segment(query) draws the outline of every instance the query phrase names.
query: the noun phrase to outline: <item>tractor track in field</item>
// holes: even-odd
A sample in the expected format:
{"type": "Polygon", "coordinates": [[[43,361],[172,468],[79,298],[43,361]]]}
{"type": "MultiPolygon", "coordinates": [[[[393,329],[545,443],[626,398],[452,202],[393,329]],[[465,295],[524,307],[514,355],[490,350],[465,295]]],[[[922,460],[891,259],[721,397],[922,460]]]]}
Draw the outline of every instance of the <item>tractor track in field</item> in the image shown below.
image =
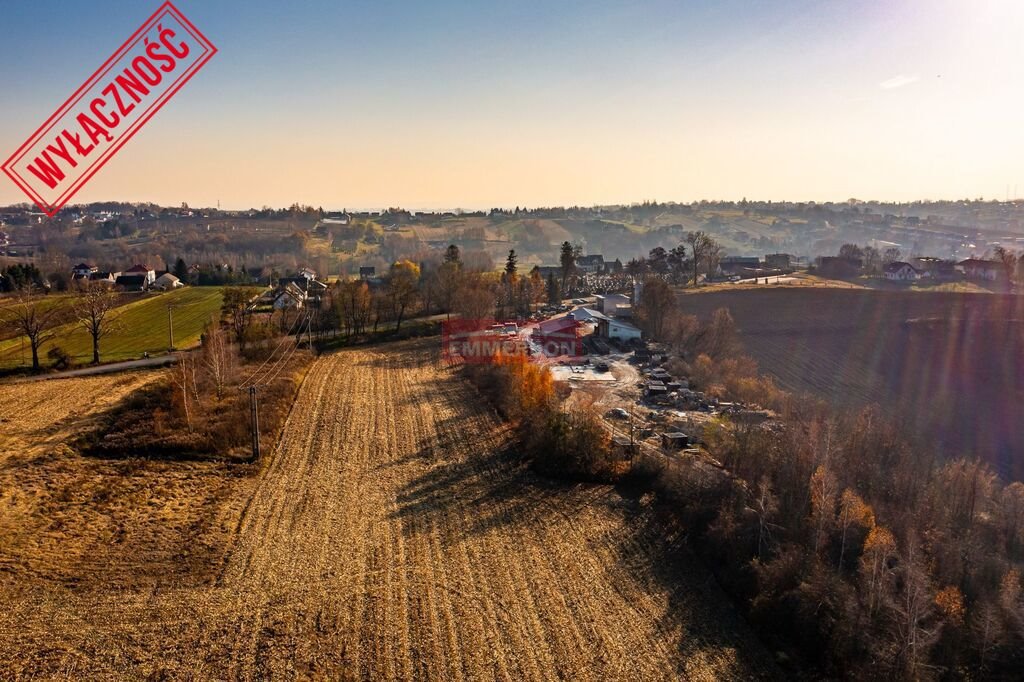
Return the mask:
{"type": "Polygon", "coordinates": [[[318,359],[307,376],[278,443],[241,514],[221,571],[209,585],[179,586],[172,581],[152,590],[66,592],[27,588],[0,620],[0,677],[70,676],[111,679],[162,674],[174,679],[603,679],[744,679],[777,676],[770,657],[701,565],[664,544],[644,503],[623,497],[607,486],[553,484],[534,476],[510,451],[510,430],[453,371],[440,363],[431,344],[409,343],[375,349],[344,351],[318,359]]]}

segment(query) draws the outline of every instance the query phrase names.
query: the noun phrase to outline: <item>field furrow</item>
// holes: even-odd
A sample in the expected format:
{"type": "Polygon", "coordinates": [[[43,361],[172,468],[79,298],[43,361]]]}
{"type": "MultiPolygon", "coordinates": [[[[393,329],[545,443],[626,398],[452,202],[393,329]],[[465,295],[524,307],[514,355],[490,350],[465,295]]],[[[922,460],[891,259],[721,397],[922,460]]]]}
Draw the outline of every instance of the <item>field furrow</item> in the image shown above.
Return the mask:
{"type": "Polygon", "coordinates": [[[27,676],[56,676],[67,670],[102,678],[152,675],[235,679],[302,678],[465,680],[488,679],[524,680],[733,679],[774,676],[772,662],[703,569],[681,552],[670,552],[652,530],[645,507],[604,487],[557,485],[535,477],[514,455],[509,429],[452,370],[440,364],[430,345],[406,344],[379,350],[346,351],[319,359],[307,377],[278,444],[255,485],[239,488],[244,495],[220,575],[204,585],[109,593],[99,589],[60,600],[22,594],[19,607],[0,615],[0,664],[18,664],[27,676]],[[117,650],[98,641],[119,642],[117,650]]]}

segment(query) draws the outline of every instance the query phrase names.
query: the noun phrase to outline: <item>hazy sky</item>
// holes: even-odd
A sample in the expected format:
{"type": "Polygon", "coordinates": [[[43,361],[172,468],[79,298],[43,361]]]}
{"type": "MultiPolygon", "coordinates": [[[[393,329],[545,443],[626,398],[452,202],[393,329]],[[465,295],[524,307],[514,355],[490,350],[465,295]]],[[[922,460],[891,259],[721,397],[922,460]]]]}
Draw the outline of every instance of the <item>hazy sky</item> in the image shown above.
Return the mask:
{"type": "MultiPolygon", "coordinates": [[[[176,4],[221,50],[72,201],[115,199],[242,207],[304,203],[330,208],[531,206],[729,198],[823,200],[1003,197],[1008,184],[1024,193],[1024,4],[1021,0],[936,0],[629,2],[603,0],[493,3],[477,0],[403,3],[380,0],[301,2],[179,0],[176,4]]],[[[161,3],[154,2],[0,0],[0,156],[6,159],[161,3]]],[[[0,204],[25,200],[10,180],[0,175],[0,204]]]]}

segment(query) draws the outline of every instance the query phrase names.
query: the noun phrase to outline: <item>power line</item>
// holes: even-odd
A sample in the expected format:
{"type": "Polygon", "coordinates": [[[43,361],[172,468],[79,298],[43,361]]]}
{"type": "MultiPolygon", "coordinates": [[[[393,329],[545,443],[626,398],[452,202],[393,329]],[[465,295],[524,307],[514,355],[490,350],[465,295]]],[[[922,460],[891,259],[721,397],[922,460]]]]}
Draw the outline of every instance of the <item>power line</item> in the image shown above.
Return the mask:
{"type": "Polygon", "coordinates": [[[254,379],[260,372],[271,360],[285,344],[290,336],[297,330],[301,317],[297,316],[291,328],[282,338],[278,345],[257,369],[245,380],[239,386],[240,390],[248,385],[255,383],[254,379]]]}

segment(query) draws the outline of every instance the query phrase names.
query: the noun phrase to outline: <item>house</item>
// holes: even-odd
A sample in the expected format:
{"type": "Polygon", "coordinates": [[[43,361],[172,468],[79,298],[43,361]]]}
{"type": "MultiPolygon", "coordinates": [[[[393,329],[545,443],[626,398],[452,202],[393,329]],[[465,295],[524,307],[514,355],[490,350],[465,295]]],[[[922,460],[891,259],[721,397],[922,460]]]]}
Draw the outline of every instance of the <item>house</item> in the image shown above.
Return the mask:
{"type": "Polygon", "coordinates": [[[556,281],[560,281],[562,276],[562,268],[559,266],[534,266],[530,272],[531,278],[534,273],[537,273],[545,282],[549,276],[553,277],[556,281]]]}
{"type": "Polygon", "coordinates": [[[359,271],[359,279],[365,281],[376,277],[375,272],[375,266],[360,266],[359,271]]]}
{"type": "Polygon", "coordinates": [[[154,281],[153,288],[166,291],[178,288],[183,285],[179,278],[170,273],[164,273],[154,281]]]}
{"type": "Polygon", "coordinates": [[[758,269],[760,266],[760,261],[758,257],[727,256],[720,259],[719,264],[720,270],[724,273],[733,274],[745,269],[758,269]]]}
{"type": "Polygon", "coordinates": [[[289,282],[279,289],[272,303],[274,310],[293,309],[302,309],[306,300],[305,292],[298,287],[294,282],[289,282]]]}
{"type": "Polygon", "coordinates": [[[124,275],[130,276],[139,275],[143,276],[145,281],[145,287],[152,285],[156,278],[155,270],[150,269],[147,265],[136,264],[124,272],[124,275]]]}
{"type": "Polygon", "coordinates": [[[312,269],[307,267],[299,268],[298,276],[306,278],[308,280],[317,280],[317,273],[312,269]]]}
{"type": "Polygon", "coordinates": [[[631,302],[628,296],[621,294],[616,294],[612,294],[598,295],[595,297],[598,308],[603,314],[614,317],[618,315],[629,315],[631,312],[631,302]]]}
{"type": "Polygon", "coordinates": [[[97,271],[92,273],[89,277],[89,282],[97,282],[113,286],[115,283],[117,278],[121,276],[122,273],[118,272],[101,272],[97,271]]]}
{"type": "Polygon", "coordinates": [[[1008,274],[1005,265],[999,261],[993,261],[970,258],[957,263],[956,268],[962,272],[969,279],[989,281],[996,281],[1006,279],[1008,274]]]}
{"type": "Polygon", "coordinates": [[[304,300],[311,298],[318,300],[323,293],[327,290],[327,285],[315,279],[310,279],[303,275],[292,277],[286,277],[278,279],[278,290],[282,289],[290,284],[293,285],[303,294],[304,300]]]}
{"type": "Polygon", "coordinates": [[[123,274],[115,279],[115,286],[126,292],[141,292],[146,290],[148,286],[147,276],[143,274],[123,274]]]}
{"type": "Polygon", "coordinates": [[[918,271],[927,274],[931,279],[947,280],[951,280],[957,277],[956,265],[954,262],[934,257],[918,257],[911,260],[911,263],[918,271]]]}
{"type": "Polygon", "coordinates": [[[827,277],[854,277],[859,275],[863,269],[863,259],[852,257],[824,256],[819,259],[817,271],[820,275],[827,277]]]}
{"type": "Polygon", "coordinates": [[[908,263],[899,261],[895,261],[886,265],[884,269],[884,278],[891,281],[915,281],[922,278],[923,273],[908,263]]]}
{"type": "Polygon", "coordinates": [[[76,265],[72,268],[72,279],[90,279],[92,274],[97,272],[98,268],[95,266],[84,262],[76,265]]]}
{"type": "Polygon", "coordinates": [[[780,253],[774,254],[767,254],[764,259],[765,267],[769,269],[782,270],[789,270],[792,266],[792,258],[790,254],[780,253]]]}
{"type": "Polygon", "coordinates": [[[584,273],[598,273],[603,271],[605,267],[605,263],[603,255],[597,254],[591,255],[581,256],[576,259],[575,264],[577,270],[584,273]]]}

